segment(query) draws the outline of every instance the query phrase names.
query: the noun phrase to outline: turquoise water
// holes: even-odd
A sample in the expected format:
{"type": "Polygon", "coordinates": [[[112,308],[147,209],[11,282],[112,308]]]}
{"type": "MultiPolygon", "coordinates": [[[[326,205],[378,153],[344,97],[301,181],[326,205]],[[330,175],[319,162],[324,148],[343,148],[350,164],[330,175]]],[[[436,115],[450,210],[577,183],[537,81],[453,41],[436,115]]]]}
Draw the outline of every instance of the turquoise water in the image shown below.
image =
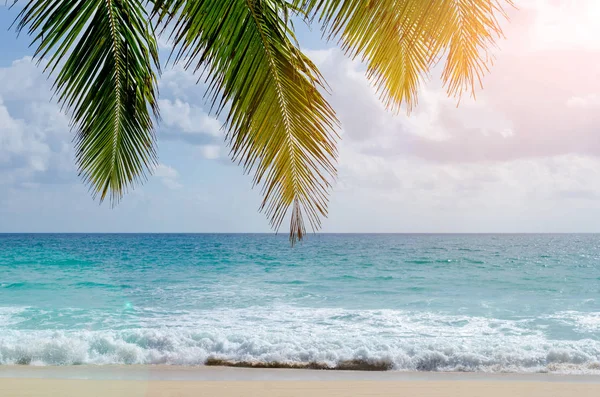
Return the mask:
{"type": "Polygon", "coordinates": [[[397,370],[450,371],[600,373],[600,235],[315,235],[292,250],[283,235],[0,235],[0,364],[59,365],[92,364],[164,364],[201,365],[210,357],[232,360],[296,363],[319,362],[332,365],[345,360],[387,361],[397,370]]]}

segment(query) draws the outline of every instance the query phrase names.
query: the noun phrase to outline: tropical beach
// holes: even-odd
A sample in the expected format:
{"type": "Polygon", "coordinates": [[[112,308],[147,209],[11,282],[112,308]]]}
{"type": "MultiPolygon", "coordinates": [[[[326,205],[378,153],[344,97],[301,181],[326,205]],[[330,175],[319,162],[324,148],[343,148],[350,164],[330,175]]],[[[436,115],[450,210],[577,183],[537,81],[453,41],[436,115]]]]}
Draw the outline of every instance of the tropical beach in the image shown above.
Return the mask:
{"type": "Polygon", "coordinates": [[[597,134],[600,123],[600,2],[541,0],[192,0],[31,0],[0,3],[0,268],[0,397],[198,396],[275,396],[600,397],[600,147],[597,134]]]}
{"type": "Polygon", "coordinates": [[[0,286],[0,389],[8,396],[43,396],[49,390],[59,396],[191,396],[201,393],[229,396],[253,395],[378,396],[388,395],[459,396],[572,396],[595,396],[600,390],[600,321],[596,310],[598,235],[408,235],[396,234],[362,235],[326,234],[314,236],[309,246],[280,248],[285,238],[263,234],[52,234],[40,235],[8,234],[0,235],[2,278],[0,286]]]}

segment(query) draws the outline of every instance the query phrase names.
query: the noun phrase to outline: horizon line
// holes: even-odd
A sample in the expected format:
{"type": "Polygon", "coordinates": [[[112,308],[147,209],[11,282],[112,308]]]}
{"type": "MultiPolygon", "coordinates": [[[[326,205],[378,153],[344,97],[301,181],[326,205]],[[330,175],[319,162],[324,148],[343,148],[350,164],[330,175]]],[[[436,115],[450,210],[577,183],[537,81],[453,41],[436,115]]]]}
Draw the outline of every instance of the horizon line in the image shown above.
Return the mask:
{"type": "MultiPolygon", "coordinates": [[[[307,233],[306,237],[321,235],[565,235],[588,234],[600,234],[600,231],[594,232],[529,232],[524,232],[321,232],[307,233]]],[[[41,235],[45,234],[82,235],[148,235],[170,234],[171,235],[272,235],[276,237],[287,237],[287,233],[267,232],[0,232],[0,235],[31,234],[37,234],[41,235]]]]}

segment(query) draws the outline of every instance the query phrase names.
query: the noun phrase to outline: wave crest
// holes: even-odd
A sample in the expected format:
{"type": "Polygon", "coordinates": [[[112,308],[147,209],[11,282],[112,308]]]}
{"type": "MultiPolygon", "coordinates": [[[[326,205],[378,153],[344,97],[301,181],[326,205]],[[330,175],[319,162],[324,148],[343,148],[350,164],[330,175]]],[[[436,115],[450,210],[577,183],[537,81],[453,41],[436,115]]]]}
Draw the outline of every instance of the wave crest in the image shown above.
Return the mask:
{"type": "MultiPolygon", "coordinates": [[[[133,308],[120,314],[95,312],[84,315],[78,311],[62,311],[58,314],[77,322],[75,328],[58,331],[27,329],[29,322],[23,320],[37,314],[32,308],[4,309],[0,311],[0,364],[43,365],[117,364],[222,365],[260,367],[271,366],[332,369],[367,369],[371,368],[416,371],[548,372],[583,373],[600,373],[600,341],[582,332],[579,340],[549,339],[545,326],[539,319],[510,320],[435,313],[384,310],[307,309],[290,307],[266,308],[254,307],[242,309],[212,310],[191,312],[133,308]]],[[[596,313],[561,315],[560,323],[577,321],[582,324],[581,331],[588,331],[595,323],[596,313]]],[[[54,326],[53,314],[44,312],[43,321],[54,326]]]]}
{"type": "Polygon", "coordinates": [[[527,343],[517,343],[487,347],[483,345],[459,346],[458,341],[446,341],[442,343],[420,343],[415,340],[391,343],[380,340],[363,341],[355,344],[325,338],[310,340],[302,340],[277,336],[273,332],[270,340],[258,338],[252,335],[200,333],[173,329],[139,329],[122,331],[88,331],[66,332],[34,331],[11,331],[0,339],[0,364],[19,365],[137,364],[218,365],[269,368],[274,367],[326,369],[438,371],[531,372],[600,373],[600,346],[597,341],[587,340],[564,343],[558,342],[544,343],[534,346],[527,343]]]}

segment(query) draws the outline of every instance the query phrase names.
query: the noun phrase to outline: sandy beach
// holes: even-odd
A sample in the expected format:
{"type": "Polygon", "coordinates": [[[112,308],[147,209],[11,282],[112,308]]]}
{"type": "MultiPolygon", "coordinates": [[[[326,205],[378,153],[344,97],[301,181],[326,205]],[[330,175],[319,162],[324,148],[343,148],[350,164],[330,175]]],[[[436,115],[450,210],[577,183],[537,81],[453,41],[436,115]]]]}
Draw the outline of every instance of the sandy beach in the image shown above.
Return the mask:
{"type": "Polygon", "coordinates": [[[50,396],[73,397],[95,397],[106,396],[121,397],[151,396],[156,397],[221,396],[225,397],[250,396],[272,397],[279,396],[299,397],[362,396],[411,396],[434,397],[503,397],[507,396],[518,397],[568,397],[572,396],[589,397],[600,395],[600,384],[521,382],[481,382],[459,381],[450,382],[436,381],[364,381],[360,382],[344,381],[310,381],[304,382],[282,381],[143,381],[83,380],[32,379],[0,379],[0,393],[7,397],[20,396],[35,397],[50,396]]]}
{"type": "Polygon", "coordinates": [[[249,396],[273,397],[278,396],[308,396],[313,397],[340,396],[412,396],[435,397],[503,397],[508,396],[521,397],[583,397],[600,395],[600,378],[591,376],[564,376],[540,374],[524,375],[485,374],[401,373],[394,372],[380,373],[342,372],[295,370],[259,370],[212,368],[118,367],[54,368],[50,367],[38,368],[0,367],[0,393],[3,397],[24,396],[98,397],[102,396],[127,397],[156,397],[221,396],[226,397],[249,396]]]}

